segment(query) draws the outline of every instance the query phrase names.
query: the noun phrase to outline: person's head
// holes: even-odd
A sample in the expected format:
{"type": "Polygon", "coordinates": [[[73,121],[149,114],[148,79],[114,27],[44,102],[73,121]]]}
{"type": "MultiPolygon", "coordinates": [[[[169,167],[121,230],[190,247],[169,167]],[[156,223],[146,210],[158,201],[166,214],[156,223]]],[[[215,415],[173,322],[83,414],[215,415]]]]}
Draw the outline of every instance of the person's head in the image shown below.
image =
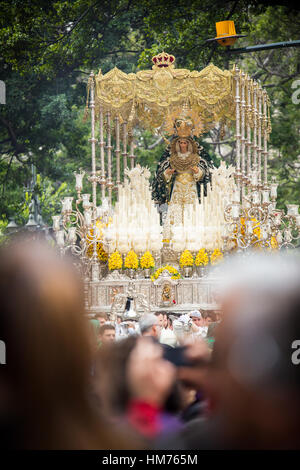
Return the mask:
{"type": "Polygon", "coordinates": [[[203,326],[203,319],[201,313],[197,310],[190,312],[190,317],[195,325],[198,327],[203,326]]]}
{"type": "Polygon", "coordinates": [[[168,318],[167,328],[173,330],[173,320],[168,314],[167,320],[168,318]]]}
{"type": "Polygon", "coordinates": [[[299,367],[293,363],[294,341],[300,339],[300,269],[299,262],[291,257],[272,254],[249,257],[247,264],[243,258],[231,261],[229,268],[223,270],[224,290],[222,305],[223,318],[216,331],[216,339],[212,356],[212,365],[208,380],[208,392],[216,414],[221,416],[228,436],[241,446],[256,448],[300,448],[300,380],[299,367]]]}
{"type": "Polygon", "coordinates": [[[157,318],[159,326],[162,328],[164,327],[165,319],[166,314],[167,316],[166,312],[162,311],[157,311],[159,312],[155,312],[155,314],[154,314],[157,318]]]}
{"type": "Polygon", "coordinates": [[[186,153],[188,151],[189,143],[187,139],[183,138],[179,139],[179,144],[180,152],[182,153],[186,153]]]}
{"type": "Polygon", "coordinates": [[[163,315],[163,328],[166,328],[164,329],[168,328],[168,315],[169,314],[165,313],[163,315]]]}
{"type": "Polygon", "coordinates": [[[107,314],[105,313],[99,313],[97,316],[98,321],[101,327],[103,325],[107,322],[107,314]]]}
{"type": "Polygon", "coordinates": [[[214,312],[210,311],[206,313],[204,317],[205,326],[209,326],[210,324],[211,323],[216,321],[216,316],[214,312]]]}
{"type": "Polygon", "coordinates": [[[140,331],[142,336],[151,336],[155,338],[159,339],[161,332],[161,327],[159,324],[158,318],[156,315],[150,314],[145,314],[140,318],[139,325],[140,331]]]}
{"type": "Polygon", "coordinates": [[[1,339],[5,342],[7,349],[7,363],[0,378],[1,401],[0,406],[0,415],[6,414],[12,433],[10,444],[18,448],[91,448],[90,446],[109,446],[113,444],[103,433],[101,442],[99,438],[99,425],[88,401],[86,392],[89,384],[92,355],[91,327],[89,321],[84,315],[84,299],[82,283],[70,262],[61,258],[55,250],[42,243],[19,240],[0,248],[0,298],[1,308],[0,323],[1,339]]]}
{"type": "Polygon", "coordinates": [[[101,344],[106,344],[111,343],[115,341],[116,332],[115,331],[115,326],[112,324],[105,324],[99,327],[99,338],[101,342],[101,344]]]}
{"type": "Polygon", "coordinates": [[[214,312],[215,314],[215,320],[216,322],[220,322],[222,320],[222,316],[221,311],[218,310],[214,312]]]}

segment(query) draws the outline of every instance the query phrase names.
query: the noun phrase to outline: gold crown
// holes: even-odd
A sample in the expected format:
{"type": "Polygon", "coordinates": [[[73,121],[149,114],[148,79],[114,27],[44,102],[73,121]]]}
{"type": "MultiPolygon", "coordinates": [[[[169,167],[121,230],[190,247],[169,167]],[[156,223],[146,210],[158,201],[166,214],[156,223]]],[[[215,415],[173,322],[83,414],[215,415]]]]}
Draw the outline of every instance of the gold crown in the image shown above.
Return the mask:
{"type": "Polygon", "coordinates": [[[163,68],[167,67],[174,66],[175,58],[173,55],[169,55],[168,53],[163,52],[153,57],[152,59],[153,65],[154,63],[153,67],[163,68]]]}
{"type": "Polygon", "coordinates": [[[179,106],[174,108],[166,117],[164,125],[164,131],[169,135],[174,134],[174,129],[177,136],[182,137],[182,138],[195,136],[198,137],[204,132],[204,128],[202,120],[199,114],[196,110],[192,109],[185,103],[183,106],[179,106]]]}
{"type": "Polygon", "coordinates": [[[190,120],[180,119],[176,119],[175,124],[175,126],[177,133],[178,136],[183,138],[192,136],[193,130],[193,122],[190,120]]]}

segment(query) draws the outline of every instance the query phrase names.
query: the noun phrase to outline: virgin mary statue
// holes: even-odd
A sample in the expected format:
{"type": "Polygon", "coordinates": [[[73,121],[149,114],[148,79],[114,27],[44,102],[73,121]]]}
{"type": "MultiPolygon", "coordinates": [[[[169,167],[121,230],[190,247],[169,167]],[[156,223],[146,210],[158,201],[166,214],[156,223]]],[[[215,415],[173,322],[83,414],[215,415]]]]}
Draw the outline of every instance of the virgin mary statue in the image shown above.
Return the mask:
{"type": "Polygon", "coordinates": [[[187,204],[201,203],[201,192],[205,197],[207,189],[207,184],[211,179],[210,168],[214,168],[212,162],[208,154],[191,135],[191,122],[184,120],[176,120],[175,125],[176,133],[158,163],[156,173],[152,183],[152,197],[156,203],[161,204],[168,203],[168,211],[164,229],[164,236],[169,238],[168,229],[169,225],[179,225],[183,224],[184,210],[187,204]],[[203,185],[203,191],[201,191],[201,185],[203,185]]]}

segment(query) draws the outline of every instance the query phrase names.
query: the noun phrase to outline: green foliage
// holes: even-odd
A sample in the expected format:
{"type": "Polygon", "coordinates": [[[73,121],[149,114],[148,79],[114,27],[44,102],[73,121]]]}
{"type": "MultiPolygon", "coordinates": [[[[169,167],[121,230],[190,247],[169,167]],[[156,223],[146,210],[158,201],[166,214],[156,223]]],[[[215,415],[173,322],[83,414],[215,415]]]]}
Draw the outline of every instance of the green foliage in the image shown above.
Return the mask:
{"type": "MultiPolygon", "coordinates": [[[[29,214],[25,188],[31,180],[31,164],[34,163],[41,177],[40,194],[43,217],[49,222],[52,214],[59,211],[59,199],[64,194],[74,192],[73,172],[79,168],[90,170],[89,122],[82,121],[86,95],[86,84],[90,71],[98,72],[99,68],[105,73],[115,66],[126,72],[134,72],[139,68],[150,68],[152,55],[164,50],[175,55],[177,67],[201,69],[211,62],[222,68],[230,68],[235,60],[242,69],[266,86],[272,103],[272,123],[270,173],[280,180],[279,205],[289,202],[298,202],[300,197],[299,148],[298,142],[300,105],[293,105],[291,84],[299,75],[299,49],[293,48],[229,57],[224,48],[214,44],[209,45],[204,41],[215,36],[215,22],[227,19],[234,20],[237,32],[247,34],[246,38],[241,39],[238,46],[297,39],[300,23],[298,12],[279,6],[269,7],[257,1],[207,0],[163,0],[104,0],[97,2],[90,0],[58,1],[47,0],[3,0],[1,4],[0,29],[1,56],[0,61],[1,78],[6,84],[6,106],[0,106],[0,219],[6,222],[11,214],[17,214],[20,221],[25,221],[29,214]]],[[[152,173],[165,147],[164,141],[155,146],[158,138],[145,131],[137,131],[135,153],[140,164],[149,166],[152,173]]],[[[217,165],[219,158],[212,145],[201,142],[217,165]]],[[[90,191],[87,185],[84,190],[90,191]]]]}

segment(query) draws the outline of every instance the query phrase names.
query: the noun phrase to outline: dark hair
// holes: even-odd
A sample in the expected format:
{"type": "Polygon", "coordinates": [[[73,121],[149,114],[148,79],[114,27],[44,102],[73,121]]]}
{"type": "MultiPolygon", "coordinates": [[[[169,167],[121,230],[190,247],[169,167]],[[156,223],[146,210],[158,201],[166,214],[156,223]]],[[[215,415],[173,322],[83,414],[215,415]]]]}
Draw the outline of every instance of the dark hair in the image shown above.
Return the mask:
{"type": "Polygon", "coordinates": [[[164,311],[158,311],[154,313],[154,315],[159,316],[160,315],[164,315],[162,316],[166,315],[168,318],[168,312],[164,311]]]}
{"type": "Polygon", "coordinates": [[[211,319],[214,323],[216,320],[216,315],[215,311],[207,311],[205,315],[205,319],[210,318],[211,318],[211,319]]]}
{"type": "Polygon", "coordinates": [[[100,318],[104,318],[106,319],[108,318],[108,314],[105,312],[100,312],[95,315],[96,319],[100,318]]]}
{"type": "Polygon", "coordinates": [[[94,381],[95,392],[99,397],[100,403],[100,407],[110,414],[121,415],[125,413],[130,396],[126,375],[126,365],[130,354],[136,345],[137,337],[132,336],[123,340],[99,349],[96,359],[94,381]]]}
{"type": "Polygon", "coordinates": [[[98,331],[99,335],[101,335],[102,336],[105,331],[110,330],[114,330],[115,332],[115,326],[112,324],[105,324],[101,326],[100,326],[98,331]]]}

